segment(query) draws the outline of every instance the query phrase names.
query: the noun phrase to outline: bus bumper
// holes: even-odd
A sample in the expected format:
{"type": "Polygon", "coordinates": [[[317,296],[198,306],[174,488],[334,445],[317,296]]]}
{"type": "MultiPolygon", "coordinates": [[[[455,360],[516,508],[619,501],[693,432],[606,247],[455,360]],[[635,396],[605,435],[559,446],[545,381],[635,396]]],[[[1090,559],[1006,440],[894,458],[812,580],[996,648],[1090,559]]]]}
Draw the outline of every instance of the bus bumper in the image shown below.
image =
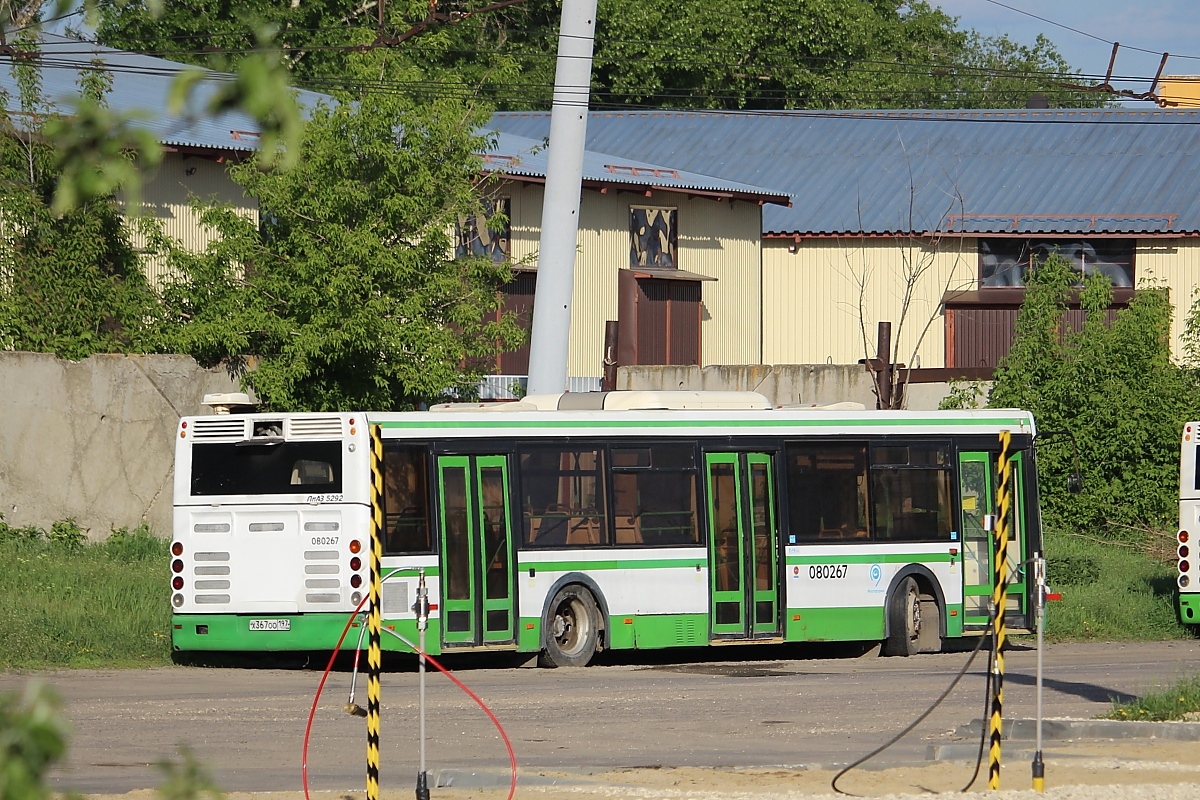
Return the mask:
{"type": "Polygon", "coordinates": [[[1181,622],[1185,624],[1200,624],[1200,594],[1192,593],[1181,594],[1179,598],[1179,613],[1181,622]]]}
{"type": "MultiPolygon", "coordinates": [[[[208,615],[178,614],[172,616],[172,646],[175,651],[330,651],[335,647],[350,613],[322,613],[266,616],[262,615],[208,615]]],[[[415,620],[384,620],[383,625],[413,642],[418,641],[415,620]]],[[[440,654],[438,620],[431,620],[427,636],[427,651],[431,656],[440,654]]],[[[385,632],[381,637],[381,649],[390,651],[411,652],[401,641],[385,632]]],[[[361,629],[357,621],[346,634],[342,649],[352,650],[357,646],[361,629]]],[[[363,648],[367,648],[367,637],[363,637],[363,648]]]]}

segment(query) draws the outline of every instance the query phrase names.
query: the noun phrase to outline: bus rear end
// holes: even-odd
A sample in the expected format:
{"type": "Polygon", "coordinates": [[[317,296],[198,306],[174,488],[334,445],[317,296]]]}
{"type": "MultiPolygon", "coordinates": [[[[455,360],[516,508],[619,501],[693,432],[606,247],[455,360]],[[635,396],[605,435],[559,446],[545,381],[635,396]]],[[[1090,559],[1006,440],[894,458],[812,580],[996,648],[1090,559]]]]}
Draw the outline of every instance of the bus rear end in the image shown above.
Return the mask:
{"type": "Polygon", "coordinates": [[[1197,547],[1200,534],[1200,444],[1200,422],[1190,422],[1185,425],[1182,436],[1180,467],[1180,484],[1179,525],[1177,533],[1179,612],[1181,621],[1188,624],[1200,624],[1200,572],[1197,568],[1197,547]]]}
{"type": "Polygon", "coordinates": [[[177,432],[171,570],[172,640],[175,650],[331,650],[346,618],[369,589],[369,440],[362,414],[247,414],[182,418],[177,432]]]}

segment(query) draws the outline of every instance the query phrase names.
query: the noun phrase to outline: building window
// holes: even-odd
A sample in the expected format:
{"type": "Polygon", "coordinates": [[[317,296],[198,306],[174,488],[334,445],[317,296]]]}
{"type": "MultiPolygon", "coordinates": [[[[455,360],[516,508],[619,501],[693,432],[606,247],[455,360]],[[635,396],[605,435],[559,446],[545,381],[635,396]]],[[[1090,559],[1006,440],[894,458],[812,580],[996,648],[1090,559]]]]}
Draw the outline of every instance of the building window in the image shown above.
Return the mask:
{"type": "Polygon", "coordinates": [[[677,269],[677,230],[678,212],[677,208],[657,207],[630,207],[630,267],[677,269]]]}
{"type": "Polygon", "coordinates": [[[1080,285],[1086,275],[1097,273],[1107,276],[1115,288],[1134,287],[1134,241],[1119,239],[1071,240],[1047,240],[1008,238],[980,239],[979,281],[981,288],[1025,287],[1031,269],[1052,254],[1058,254],[1071,263],[1080,285]]]}
{"type": "Polygon", "coordinates": [[[455,258],[460,259],[472,257],[489,258],[495,262],[505,262],[509,260],[511,235],[510,214],[511,203],[508,197],[482,200],[478,214],[459,216],[456,225],[455,258]]]}

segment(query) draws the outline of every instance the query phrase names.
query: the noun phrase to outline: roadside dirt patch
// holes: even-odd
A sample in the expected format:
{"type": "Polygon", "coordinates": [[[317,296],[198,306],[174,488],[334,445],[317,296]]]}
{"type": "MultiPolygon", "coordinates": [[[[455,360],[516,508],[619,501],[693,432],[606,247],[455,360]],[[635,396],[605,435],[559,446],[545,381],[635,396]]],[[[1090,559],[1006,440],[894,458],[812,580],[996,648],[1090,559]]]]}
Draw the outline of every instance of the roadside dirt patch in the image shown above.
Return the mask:
{"type": "MultiPolygon", "coordinates": [[[[1154,741],[1137,743],[1123,742],[1072,743],[1046,749],[1046,793],[1040,796],[1030,791],[1030,766],[1027,760],[1007,760],[1002,771],[1003,792],[990,797],[1033,798],[1200,798],[1200,764],[1195,763],[1195,743],[1154,741]]],[[[533,770],[521,772],[538,783],[518,786],[517,797],[541,800],[584,800],[588,798],[652,800],[790,800],[836,796],[830,786],[833,769],[747,769],[675,768],[625,768],[596,772],[533,770]]],[[[879,798],[958,792],[970,777],[974,763],[933,762],[919,765],[855,770],[843,777],[838,786],[852,795],[879,798]]],[[[508,784],[498,788],[431,788],[433,800],[505,800],[508,784]]],[[[226,793],[226,800],[304,800],[301,792],[226,793]]],[[[340,792],[312,792],[312,800],[364,800],[365,794],[360,786],[340,792]]],[[[141,790],[122,795],[87,795],[88,800],[158,800],[153,791],[141,790]]],[[[414,796],[411,785],[401,789],[384,788],[381,800],[408,800],[414,796]]],[[[985,762],[971,791],[986,791],[987,767],[985,762]]]]}

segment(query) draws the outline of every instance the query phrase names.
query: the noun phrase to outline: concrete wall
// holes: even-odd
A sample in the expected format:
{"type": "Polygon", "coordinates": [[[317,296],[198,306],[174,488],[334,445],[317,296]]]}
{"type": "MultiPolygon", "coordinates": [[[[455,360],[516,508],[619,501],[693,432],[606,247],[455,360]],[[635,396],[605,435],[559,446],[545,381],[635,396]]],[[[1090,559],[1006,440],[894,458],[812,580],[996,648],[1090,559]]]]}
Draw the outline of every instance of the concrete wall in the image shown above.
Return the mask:
{"type": "Polygon", "coordinates": [[[237,391],[237,383],[221,370],[203,370],[190,357],[169,355],[141,356],[101,355],[79,362],[62,361],[49,354],[0,351],[0,408],[7,409],[0,424],[0,510],[8,524],[48,527],[52,522],[72,516],[96,538],[103,538],[112,528],[147,523],[158,535],[170,535],[175,430],[180,416],[207,412],[200,402],[205,393],[237,391]]]}
{"type": "MultiPolygon", "coordinates": [[[[876,407],[870,374],[860,365],[818,365],[752,365],[700,367],[690,366],[645,366],[623,367],[618,368],[617,388],[621,390],[731,390],[760,392],[775,404],[826,404],[838,402],[858,402],[870,409],[876,407]]],[[[907,389],[906,408],[913,410],[934,410],[949,391],[946,383],[912,384],[907,389]]]]}

